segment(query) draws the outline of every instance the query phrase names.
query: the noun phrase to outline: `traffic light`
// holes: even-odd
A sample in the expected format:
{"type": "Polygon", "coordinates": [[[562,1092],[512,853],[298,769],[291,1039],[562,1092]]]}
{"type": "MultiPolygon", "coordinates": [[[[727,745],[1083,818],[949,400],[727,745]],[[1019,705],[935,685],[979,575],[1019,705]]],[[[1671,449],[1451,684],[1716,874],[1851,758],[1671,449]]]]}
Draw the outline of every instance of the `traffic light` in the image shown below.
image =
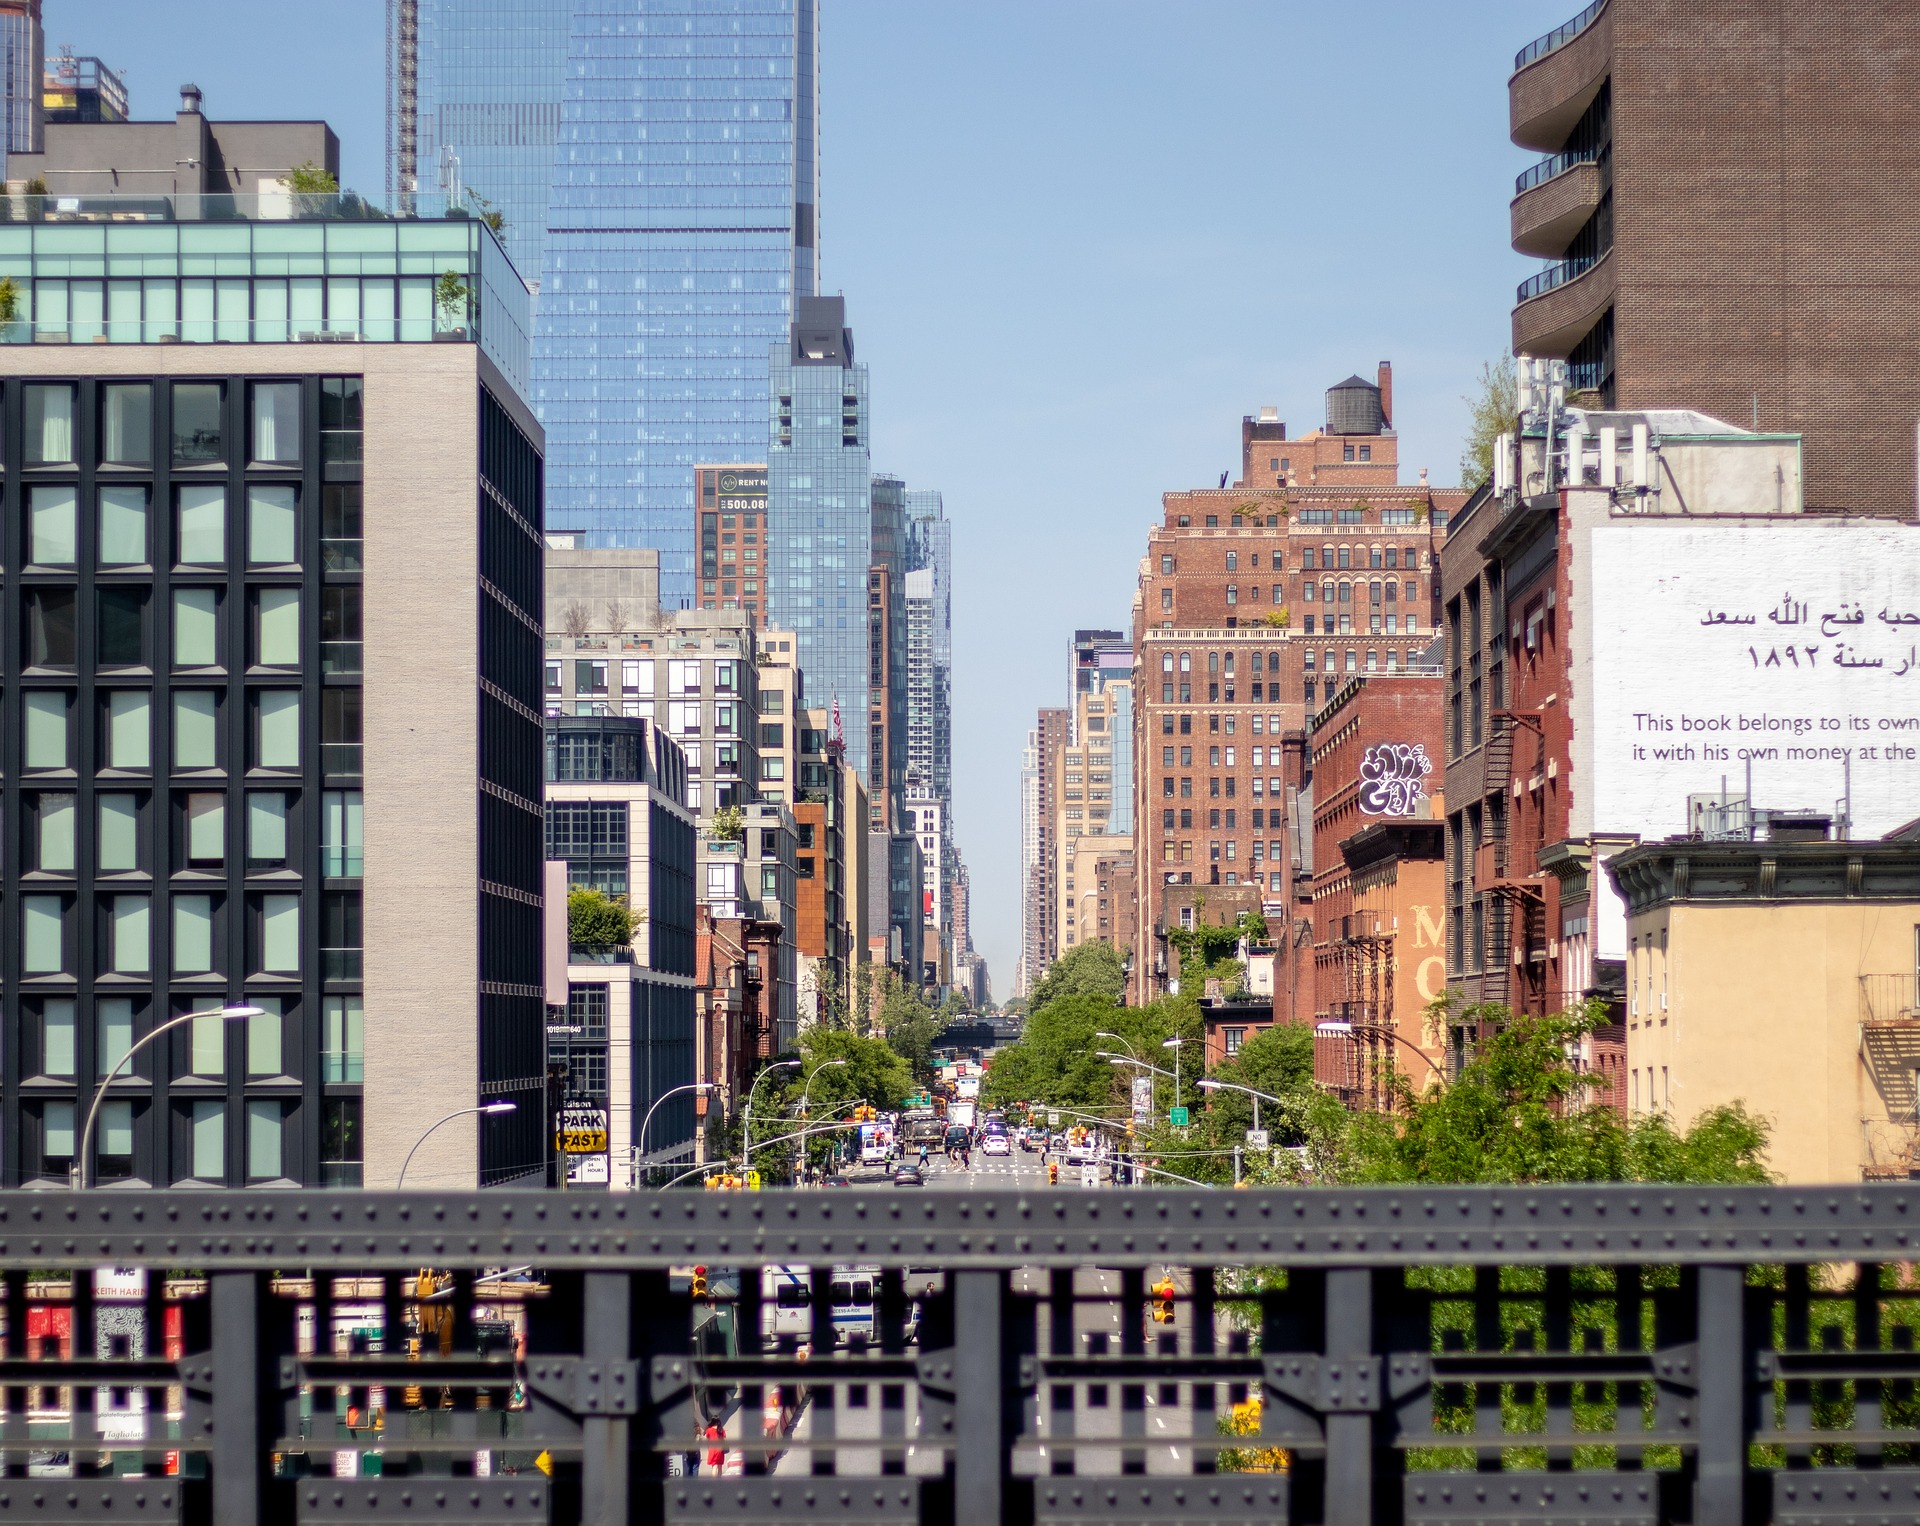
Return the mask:
{"type": "Polygon", "coordinates": [[[1058,1181],[1058,1177],[1059,1169],[1058,1162],[1053,1161],[1049,1161],[1048,1166],[1048,1179],[1050,1185],[1056,1185],[1058,1181]]]}
{"type": "Polygon", "coordinates": [[[1175,1317],[1175,1289],[1171,1278],[1164,1278],[1152,1288],[1153,1300],[1153,1319],[1156,1323],[1173,1324],[1175,1317]]]}
{"type": "Polygon", "coordinates": [[[704,1265],[696,1265],[692,1271],[690,1286],[690,1294],[693,1299],[703,1300],[709,1297],[707,1269],[704,1265]]]}

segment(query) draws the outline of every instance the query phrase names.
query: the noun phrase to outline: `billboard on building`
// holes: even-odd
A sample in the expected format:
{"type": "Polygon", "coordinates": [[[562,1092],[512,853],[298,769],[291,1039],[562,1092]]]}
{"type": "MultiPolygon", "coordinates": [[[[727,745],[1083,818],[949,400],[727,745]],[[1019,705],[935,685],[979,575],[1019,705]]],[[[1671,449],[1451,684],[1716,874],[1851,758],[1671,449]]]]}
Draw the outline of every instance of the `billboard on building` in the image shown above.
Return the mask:
{"type": "MultiPolygon", "coordinates": [[[[1750,776],[1754,808],[1849,813],[1852,837],[1876,836],[1920,815],[1920,526],[1857,521],[1774,526],[1616,523],[1596,527],[1592,535],[1592,828],[1660,838],[1689,831],[1689,797],[1744,796],[1750,776]]],[[[1513,660],[1524,661],[1529,634],[1522,631],[1513,660]]]]}

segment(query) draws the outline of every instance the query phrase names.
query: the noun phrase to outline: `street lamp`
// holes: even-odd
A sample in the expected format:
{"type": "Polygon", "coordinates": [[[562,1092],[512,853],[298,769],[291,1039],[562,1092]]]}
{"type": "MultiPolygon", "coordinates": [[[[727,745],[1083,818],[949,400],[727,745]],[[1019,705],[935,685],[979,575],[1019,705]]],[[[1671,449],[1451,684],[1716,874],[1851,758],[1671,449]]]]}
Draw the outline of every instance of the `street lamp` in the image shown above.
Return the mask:
{"type": "Polygon", "coordinates": [[[1202,1079],[1197,1084],[1203,1091],[1229,1090],[1245,1094],[1253,1098],[1253,1127],[1257,1132],[1260,1128],[1259,1105],[1263,1099],[1283,1108],[1287,1105],[1283,1099],[1247,1086],[1213,1079],[1202,1079]]]}
{"type": "Polygon", "coordinates": [[[1380,1024],[1363,1024],[1357,1029],[1355,1024],[1344,1020],[1323,1020],[1315,1023],[1316,1036],[1347,1037],[1358,1042],[1359,1031],[1382,1034],[1411,1050],[1426,1063],[1434,1075],[1444,1077],[1444,1072],[1441,1066],[1416,1045],[1388,1025],[1380,1024]]]}
{"type": "Polygon", "coordinates": [[[652,1116],[663,1102],[679,1094],[690,1091],[707,1091],[717,1089],[717,1083],[696,1082],[675,1087],[658,1097],[645,1114],[634,1147],[634,1172],[636,1176],[645,1153],[645,1140],[652,1116]]]}
{"type": "Polygon", "coordinates": [[[183,1014],[157,1026],[130,1047],[99,1085],[86,1117],[76,1156],[70,1168],[70,1188],[83,1191],[87,1186],[88,1168],[92,1140],[100,1109],[114,1080],[128,1067],[138,1052],[164,1033],[199,1018],[216,1017],[229,1021],[245,1020],[265,1013],[257,1005],[231,1004],[220,1008],[183,1014]]]}
{"type": "Polygon", "coordinates": [[[810,1087],[821,1071],[828,1068],[845,1068],[849,1062],[844,1058],[822,1061],[808,1074],[802,1097],[800,1112],[803,1117],[807,1115],[810,1104],[810,1087]]]}
{"type": "Polygon", "coordinates": [[[1106,1038],[1120,1043],[1127,1048],[1129,1055],[1134,1054],[1134,1047],[1131,1041],[1119,1034],[1099,1029],[1093,1036],[1097,1038],[1106,1038]]]}
{"type": "Polygon", "coordinates": [[[1163,1049],[1173,1049],[1175,1057],[1175,1077],[1176,1087],[1175,1108],[1182,1106],[1181,1096],[1180,1069],[1183,1040],[1176,1037],[1164,1041],[1161,1046],[1163,1049]]]}
{"type": "Polygon", "coordinates": [[[420,1135],[408,1152],[396,1183],[396,1192],[403,1186],[407,1170],[415,1153],[430,1135],[442,1125],[456,1118],[470,1115],[493,1116],[514,1113],[517,1109],[517,1103],[505,1099],[457,1110],[438,1120],[420,1135]]]}
{"type": "Polygon", "coordinates": [[[751,1112],[754,1094],[761,1081],[777,1070],[800,1068],[802,1063],[799,1059],[773,1061],[764,1068],[750,1085],[743,1111],[743,1158],[747,1168],[751,1168],[752,1145],[751,1132],[751,1112]]]}

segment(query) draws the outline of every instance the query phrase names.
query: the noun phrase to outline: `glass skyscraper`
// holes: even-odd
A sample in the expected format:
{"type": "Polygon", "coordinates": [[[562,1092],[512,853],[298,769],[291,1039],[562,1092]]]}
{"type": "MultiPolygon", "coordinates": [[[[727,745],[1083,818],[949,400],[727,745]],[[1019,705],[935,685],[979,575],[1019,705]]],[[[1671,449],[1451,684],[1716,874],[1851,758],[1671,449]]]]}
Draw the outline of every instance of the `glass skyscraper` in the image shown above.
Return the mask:
{"type": "Polygon", "coordinates": [[[842,298],[802,298],[790,335],[768,353],[770,407],[762,443],[767,459],[768,625],[796,633],[809,704],[840,707],[848,758],[873,793],[884,787],[870,773],[868,610],[868,569],[874,561],[874,514],[869,442],[867,368],[855,363],[842,298]]]}
{"type": "Polygon", "coordinates": [[[572,7],[564,0],[412,0],[417,14],[417,164],[411,185],[395,182],[394,191],[459,194],[479,211],[490,206],[504,218],[502,240],[517,269],[532,284],[540,278],[572,7]]]}
{"type": "Polygon", "coordinates": [[[769,346],[785,343],[796,297],[817,290],[818,0],[401,0],[417,6],[419,187],[436,190],[449,150],[457,158],[460,184],[486,197],[506,216],[508,249],[521,269],[537,279],[534,398],[547,438],[547,524],[586,545],[647,545],[661,551],[661,599],[667,607],[694,602],[693,475],[696,463],[758,460],[765,437],[769,346]]]}

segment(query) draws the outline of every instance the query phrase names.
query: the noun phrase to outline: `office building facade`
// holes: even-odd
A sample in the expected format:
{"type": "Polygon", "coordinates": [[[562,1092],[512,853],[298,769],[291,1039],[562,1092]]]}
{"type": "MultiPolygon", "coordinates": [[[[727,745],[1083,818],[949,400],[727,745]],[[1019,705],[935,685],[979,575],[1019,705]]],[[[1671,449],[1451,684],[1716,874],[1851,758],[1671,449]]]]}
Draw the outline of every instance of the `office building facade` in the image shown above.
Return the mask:
{"type": "MultiPolygon", "coordinates": [[[[7,155],[38,152],[41,144],[43,82],[45,58],[42,0],[0,0],[0,70],[4,70],[4,107],[6,112],[4,150],[7,155]]],[[[15,174],[10,164],[7,171],[10,178],[15,174]]]]}

